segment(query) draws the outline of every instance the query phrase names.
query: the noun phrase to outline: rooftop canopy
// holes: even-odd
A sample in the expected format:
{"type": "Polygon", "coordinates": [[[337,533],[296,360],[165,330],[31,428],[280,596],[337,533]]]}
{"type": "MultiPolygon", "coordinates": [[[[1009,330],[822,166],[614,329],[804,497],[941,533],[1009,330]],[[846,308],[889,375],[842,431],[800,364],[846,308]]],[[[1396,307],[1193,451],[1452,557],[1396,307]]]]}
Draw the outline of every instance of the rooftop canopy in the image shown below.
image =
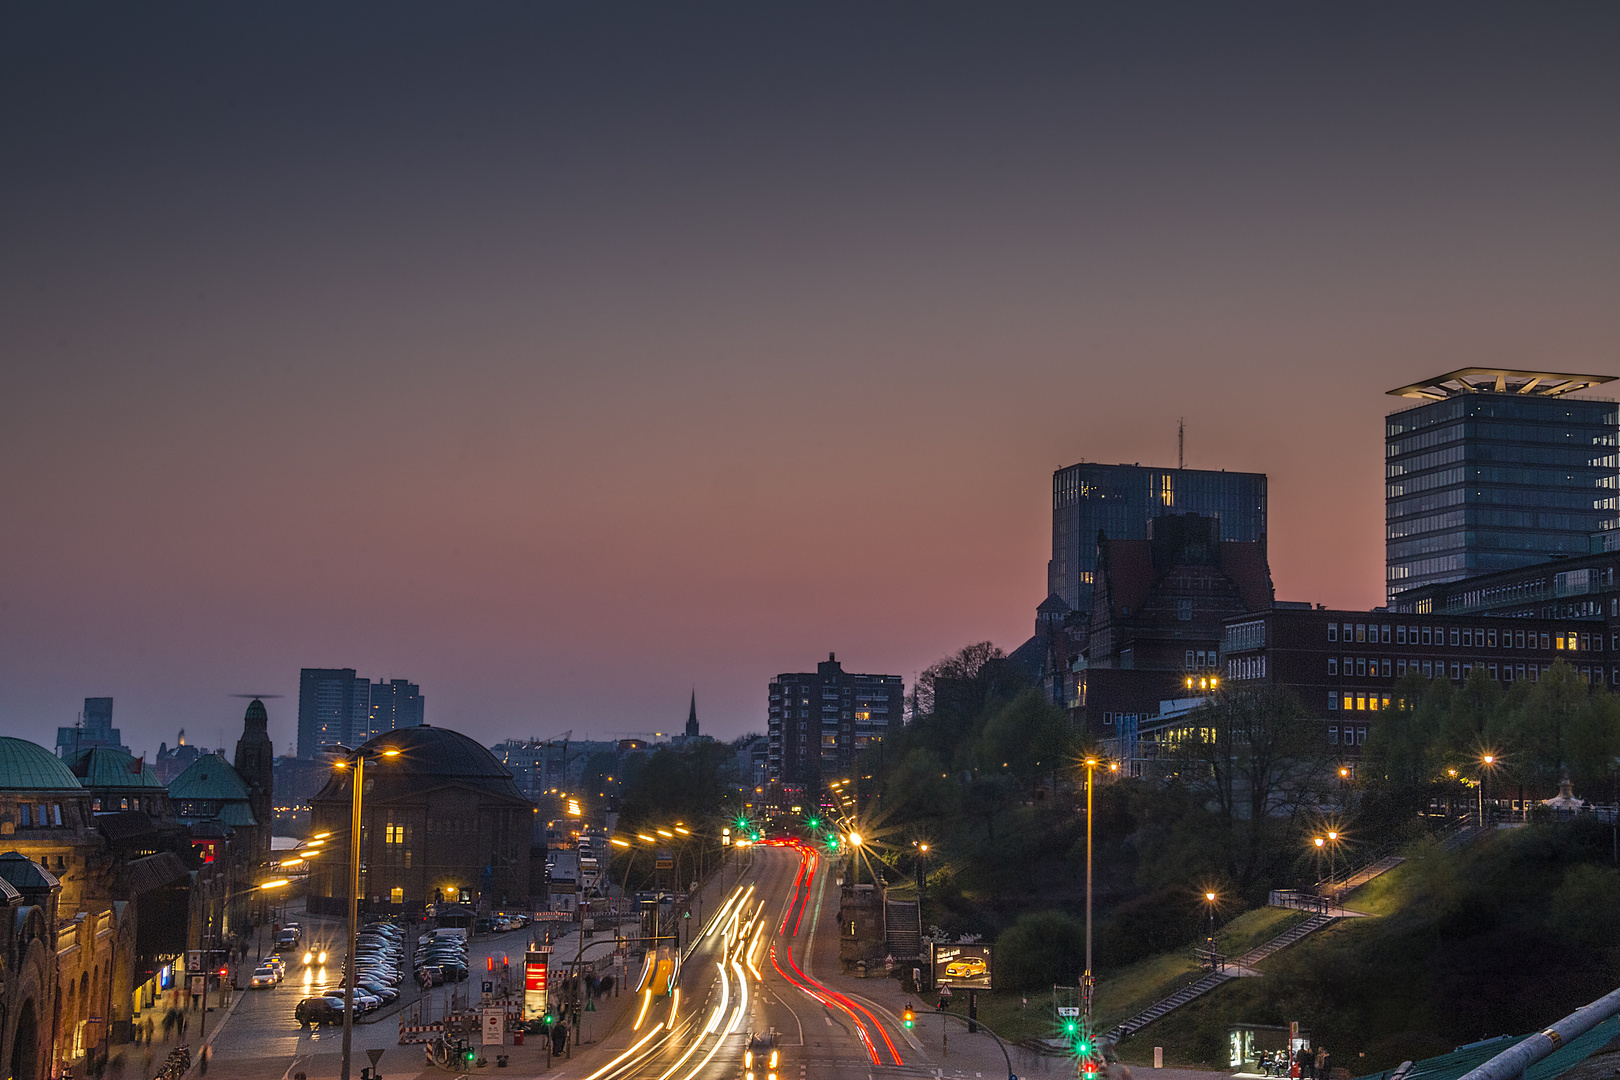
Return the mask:
{"type": "Polygon", "coordinates": [[[1484,368],[1463,368],[1417,383],[1388,391],[1388,395],[1427,400],[1439,400],[1464,394],[1479,393],[1515,394],[1538,397],[1554,397],[1616,380],[1616,376],[1591,375],[1484,368]]]}

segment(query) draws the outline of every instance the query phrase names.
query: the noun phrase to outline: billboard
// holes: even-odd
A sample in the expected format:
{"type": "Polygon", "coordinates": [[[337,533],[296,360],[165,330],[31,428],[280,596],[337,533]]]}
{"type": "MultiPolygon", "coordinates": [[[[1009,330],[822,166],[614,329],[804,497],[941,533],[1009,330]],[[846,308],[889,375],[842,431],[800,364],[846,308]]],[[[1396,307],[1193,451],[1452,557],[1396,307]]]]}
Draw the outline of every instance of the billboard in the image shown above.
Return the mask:
{"type": "Polygon", "coordinates": [[[992,946],[987,944],[951,944],[931,943],[932,982],[938,987],[946,986],[975,989],[991,989],[993,975],[992,946]]]}
{"type": "Polygon", "coordinates": [[[538,952],[528,952],[525,956],[525,979],[524,1016],[526,1020],[542,1019],[545,1015],[547,1003],[547,968],[549,956],[538,952]]]}

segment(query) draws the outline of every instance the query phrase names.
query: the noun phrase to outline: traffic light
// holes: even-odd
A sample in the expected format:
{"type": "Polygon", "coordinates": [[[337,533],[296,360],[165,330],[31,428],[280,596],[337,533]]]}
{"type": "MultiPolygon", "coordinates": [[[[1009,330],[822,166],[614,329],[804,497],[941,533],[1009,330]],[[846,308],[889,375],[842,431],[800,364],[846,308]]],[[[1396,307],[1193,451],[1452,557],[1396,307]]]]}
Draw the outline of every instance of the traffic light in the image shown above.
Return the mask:
{"type": "Polygon", "coordinates": [[[1078,1034],[1078,1022],[1071,1018],[1064,1021],[1064,1033],[1071,1036],[1078,1034]]]}
{"type": "Polygon", "coordinates": [[[475,1060],[476,1054],[474,1050],[470,1047],[464,1051],[464,1058],[469,1064],[475,1060]]]}
{"type": "Polygon", "coordinates": [[[914,1012],[908,1004],[904,1010],[902,1016],[904,1027],[911,1028],[914,1026],[914,1012]]]}
{"type": "Polygon", "coordinates": [[[819,819],[815,817],[810,817],[807,823],[809,827],[813,829],[819,826],[819,819]]]}
{"type": "Polygon", "coordinates": [[[838,847],[838,839],[836,834],[829,834],[827,838],[827,847],[829,851],[835,851],[838,847]]]}

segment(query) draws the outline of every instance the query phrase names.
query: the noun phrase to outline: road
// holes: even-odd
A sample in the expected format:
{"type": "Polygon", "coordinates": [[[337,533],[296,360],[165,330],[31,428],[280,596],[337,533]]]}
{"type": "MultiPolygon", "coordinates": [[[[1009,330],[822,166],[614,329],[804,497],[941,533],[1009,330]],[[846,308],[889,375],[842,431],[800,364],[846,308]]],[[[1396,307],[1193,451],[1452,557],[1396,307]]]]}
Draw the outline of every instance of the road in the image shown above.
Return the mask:
{"type": "MultiPolygon", "coordinates": [[[[894,1017],[825,985],[809,961],[813,938],[837,931],[822,924],[823,914],[836,908],[828,903],[830,866],[814,852],[785,846],[761,847],[682,962],[675,985],[676,994],[654,998],[652,988],[642,989],[635,1016],[602,1046],[547,1075],[588,1080],[736,1080],[743,1075],[743,1057],[750,1034],[776,1031],[780,1056],[777,1080],[823,1077],[938,1075],[935,1068],[908,1060],[915,1054],[894,1017]]],[[[768,1080],[767,1070],[758,1069],[755,1080],[768,1080]]]]}

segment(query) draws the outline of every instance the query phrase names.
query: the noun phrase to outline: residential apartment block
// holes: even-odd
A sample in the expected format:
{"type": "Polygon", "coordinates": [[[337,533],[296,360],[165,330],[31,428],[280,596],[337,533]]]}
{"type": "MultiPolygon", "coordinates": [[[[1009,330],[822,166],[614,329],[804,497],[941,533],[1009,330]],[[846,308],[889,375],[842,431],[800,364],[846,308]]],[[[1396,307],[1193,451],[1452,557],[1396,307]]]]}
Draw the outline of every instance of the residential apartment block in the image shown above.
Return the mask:
{"type": "Polygon", "coordinates": [[[857,674],[845,672],[833,653],[826,662],[819,663],[816,672],[784,673],[770,683],[768,693],[768,750],[767,767],[770,782],[801,791],[817,791],[821,781],[847,775],[857,753],[902,724],[904,692],[900,676],[857,674]]]}

